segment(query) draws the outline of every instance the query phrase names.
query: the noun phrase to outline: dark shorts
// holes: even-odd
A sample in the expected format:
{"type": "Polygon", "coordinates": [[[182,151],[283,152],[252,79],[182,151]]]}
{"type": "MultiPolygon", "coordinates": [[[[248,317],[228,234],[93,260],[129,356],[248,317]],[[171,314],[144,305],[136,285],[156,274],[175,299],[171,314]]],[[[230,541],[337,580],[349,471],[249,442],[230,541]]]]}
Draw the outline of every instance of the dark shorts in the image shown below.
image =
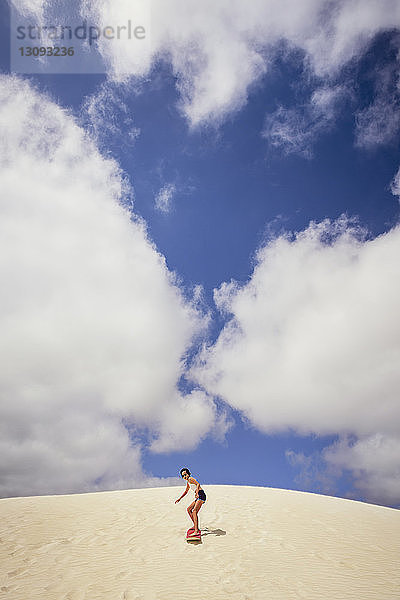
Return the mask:
{"type": "Polygon", "coordinates": [[[204,502],[206,501],[206,495],[204,491],[205,490],[199,490],[198,497],[198,498],[204,502]]]}

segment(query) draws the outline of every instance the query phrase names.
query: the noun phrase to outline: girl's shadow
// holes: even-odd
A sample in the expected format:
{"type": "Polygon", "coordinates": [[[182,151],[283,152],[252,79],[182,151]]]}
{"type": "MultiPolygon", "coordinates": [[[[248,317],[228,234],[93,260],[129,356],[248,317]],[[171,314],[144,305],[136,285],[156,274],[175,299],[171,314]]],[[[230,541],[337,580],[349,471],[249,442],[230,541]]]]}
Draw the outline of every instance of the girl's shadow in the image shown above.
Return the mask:
{"type": "Polygon", "coordinates": [[[201,537],[200,539],[192,540],[187,540],[189,544],[194,546],[203,544],[202,543],[202,538],[208,535],[214,535],[219,536],[226,535],[226,531],[225,531],[221,529],[210,529],[206,527],[203,529],[201,529],[201,537]]]}
{"type": "Polygon", "coordinates": [[[226,531],[225,531],[221,529],[214,529],[204,528],[204,530],[202,530],[202,536],[210,535],[214,535],[219,536],[226,535],[226,531]]]}

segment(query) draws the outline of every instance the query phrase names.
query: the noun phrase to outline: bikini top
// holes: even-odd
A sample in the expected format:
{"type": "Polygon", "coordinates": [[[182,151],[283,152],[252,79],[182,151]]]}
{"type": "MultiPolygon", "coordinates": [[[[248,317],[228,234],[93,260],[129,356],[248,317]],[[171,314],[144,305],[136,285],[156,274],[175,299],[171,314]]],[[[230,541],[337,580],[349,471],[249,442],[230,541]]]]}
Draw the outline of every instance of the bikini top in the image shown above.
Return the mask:
{"type": "Polygon", "coordinates": [[[193,491],[196,491],[197,487],[197,484],[189,483],[189,485],[193,491]]]}

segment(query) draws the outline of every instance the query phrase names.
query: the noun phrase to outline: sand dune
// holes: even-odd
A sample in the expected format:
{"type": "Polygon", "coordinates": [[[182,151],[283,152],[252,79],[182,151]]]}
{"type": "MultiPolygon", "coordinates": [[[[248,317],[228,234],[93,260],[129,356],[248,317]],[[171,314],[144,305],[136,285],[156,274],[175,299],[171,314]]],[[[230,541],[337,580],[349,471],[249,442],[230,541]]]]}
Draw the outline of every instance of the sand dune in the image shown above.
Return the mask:
{"type": "Polygon", "coordinates": [[[189,525],[186,507],[192,499],[192,492],[177,505],[173,504],[183,489],[174,487],[75,495],[5,499],[0,501],[0,597],[12,600],[161,600],[199,599],[264,600],[316,599],[400,600],[400,512],[392,509],[324,496],[266,488],[204,485],[209,500],[200,513],[200,525],[209,529],[198,546],[185,542],[185,532],[189,525]]]}

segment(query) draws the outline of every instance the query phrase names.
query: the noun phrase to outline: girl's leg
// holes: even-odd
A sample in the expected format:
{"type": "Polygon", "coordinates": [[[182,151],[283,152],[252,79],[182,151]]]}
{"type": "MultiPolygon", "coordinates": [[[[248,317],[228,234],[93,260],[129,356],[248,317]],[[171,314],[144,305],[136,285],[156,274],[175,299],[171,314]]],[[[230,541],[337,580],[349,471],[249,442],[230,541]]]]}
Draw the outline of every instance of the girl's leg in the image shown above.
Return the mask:
{"type": "Polygon", "coordinates": [[[193,517],[192,517],[194,524],[194,534],[198,534],[199,533],[198,522],[198,513],[202,506],[204,502],[202,500],[198,499],[199,500],[196,500],[194,504],[195,504],[193,509],[192,512],[193,517]]]}
{"type": "Polygon", "coordinates": [[[193,515],[193,510],[195,506],[196,502],[195,500],[193,503],[188,506],[187,511],[192,521],[194,526],[196,527],[193,515]]]}

